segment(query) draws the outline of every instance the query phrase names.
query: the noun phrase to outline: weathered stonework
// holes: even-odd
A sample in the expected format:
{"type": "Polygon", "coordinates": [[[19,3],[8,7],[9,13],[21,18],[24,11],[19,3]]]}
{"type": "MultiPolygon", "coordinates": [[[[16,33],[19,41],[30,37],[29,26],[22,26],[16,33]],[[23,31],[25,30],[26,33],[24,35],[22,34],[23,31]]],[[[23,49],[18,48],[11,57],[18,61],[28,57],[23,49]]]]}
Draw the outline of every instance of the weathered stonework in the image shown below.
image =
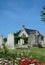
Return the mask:
{"type": "Polygon", "coordinates": [[[9,49],[14,49],[15,48],[14,45],[14,37],[13,33],[9,33],[8,35],[6,44],[9,49]]]}
{"type": "Polygon", "coordinates": [[[0,35],[0,48],[3,48],[2,43],[3,45],[3,36],[0,35]]]}

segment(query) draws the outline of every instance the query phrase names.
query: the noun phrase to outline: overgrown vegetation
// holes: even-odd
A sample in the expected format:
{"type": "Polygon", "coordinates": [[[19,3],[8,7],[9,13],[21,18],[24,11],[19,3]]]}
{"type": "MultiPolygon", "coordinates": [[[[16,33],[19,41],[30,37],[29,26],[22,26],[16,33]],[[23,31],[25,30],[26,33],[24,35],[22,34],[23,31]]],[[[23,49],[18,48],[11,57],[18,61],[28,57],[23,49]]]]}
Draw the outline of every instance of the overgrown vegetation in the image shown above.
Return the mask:
{"type": "Polygon", "coordinates": [[[0,57],[7,59],[11,58],[11,57],[15,59],[18,57],[23,57],[24,56],[28,58],[30,58],[31,54],[33,58],[37,60],[38,61],[36,62],[41,61],[45,62],[45,51],[44,53],[45,49],[45,48],[30,48],[26,49],[22,48],[24,49],[19,49],[11,50],[7,51],[6,49],[6,53],[5,57],[2,50],[0,50],[0,57]],[[43,52],[42,53],[42,51],[43,51],[43,52]]]}

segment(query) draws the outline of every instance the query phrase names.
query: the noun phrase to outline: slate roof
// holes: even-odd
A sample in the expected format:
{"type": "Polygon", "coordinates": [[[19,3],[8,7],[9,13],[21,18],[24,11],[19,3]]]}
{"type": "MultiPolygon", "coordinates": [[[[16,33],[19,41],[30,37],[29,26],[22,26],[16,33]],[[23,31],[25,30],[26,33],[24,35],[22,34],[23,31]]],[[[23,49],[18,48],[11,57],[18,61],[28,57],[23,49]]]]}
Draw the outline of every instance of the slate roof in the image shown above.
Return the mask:
{"type": "Polygon", "coordinates": [[[25,30],[29,36],[31,32],[32,32],[32,33],[37,31],[38,30],[34,30],[25,28],[25,30]]]}

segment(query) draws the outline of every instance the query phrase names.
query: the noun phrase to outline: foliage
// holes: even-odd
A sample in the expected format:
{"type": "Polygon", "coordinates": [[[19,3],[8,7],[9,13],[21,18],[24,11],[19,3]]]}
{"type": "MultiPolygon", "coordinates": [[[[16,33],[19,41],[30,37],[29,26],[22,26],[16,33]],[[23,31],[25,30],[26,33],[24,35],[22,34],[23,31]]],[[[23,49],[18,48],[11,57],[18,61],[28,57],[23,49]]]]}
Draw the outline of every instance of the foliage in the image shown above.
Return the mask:
{"type": "Polygon", "coordinates": [[[15,43],[16,45],[18,43],[18,39],[19,41],[21,37],[16,36],[14,37],[15,43]]]}
{"type": "Polygon", "coordinates": [[[26,44],[28,43],[28,37],[23,37],[25,45],[26,44]]]}
{"type": "Polygon", "coordinates": [[[18,36],[20,32],[19,30],[18,32],[14,33],[14,40],[15,44],[17,44],[19,39],[21,38],[19,37],[18,36]]]}
{"type": "Polygon", "coordinates": [[[2,39],[4,40],[5,43],[7,40],[7,38],[2,39]]]}
{"type": "Polygon", "coordinates": [[[26,37],[22,37],[24,38],[17,36],[14,37],[15,43],[16,45],[18,42],[18,40],[23,39],[24,39],[25,44],[27,44],[28,38],[26,37]]]}
{"type": "Polygon", "coordinates": [[[20,32],[19,30],[18,32],[14,33],[14,36],[18,36],[20,32]]]}
{"type": "Polygon", "coordinates": [[[45,22],[45,5],[44,5],[41,12],[41,21],[45,22]]]}
{"type": "MultiPolygon", "coordinates": [[[[14,49],[14,50],[9,50],[9,51],[6,50],[6,54],[2,52],[1,52],[2,50],[0,50],[1,53],[0,53],[0,58],[8,59],[12,57],[13,58],[16,59],[17,57],[23,57],[24,56],[24,57],[30,58],[31,54],[34,59],[36,59],[37,62],[42,61],[45,62],[45,52],[44,51],[45,51],[45,48],[28,48],[28,49],[14,49]],[[43,52],[42,51],[43,51],[43,52]]],[[[5,48],[6,49],[6,48],[5,48]]]]}
{"type": "Polygon", "coordinates": [[[45,48],[30,48],[26,49],[19,49],[15,50],[15,53],[17,53],[16,57],[22,57],[20,53],[24,52],[23,53],[23,57],[24,56],[28,58],[32,55],[32,57],[38,61],[42,61],[45,62],[45,51],[44,53],[45,49],[45,48]],[[43,50],[43,54],[42,52],[43,50]]]}
{"type": "Polygon", "coordinates": [[[23,57],[22,58],[18,58],[18,64],[21,65],[41,65],[45,64],[41,61],[37,63],[37,61],[31,57],[32,58],[27,59],[29,58],[23,57]]]}
{"type": "Polygon", "coordinates": [[[3,52],[5,57],[6,56],[9,50],[8,49],[6,45],[4,43],[3,48],[3,52]]]}

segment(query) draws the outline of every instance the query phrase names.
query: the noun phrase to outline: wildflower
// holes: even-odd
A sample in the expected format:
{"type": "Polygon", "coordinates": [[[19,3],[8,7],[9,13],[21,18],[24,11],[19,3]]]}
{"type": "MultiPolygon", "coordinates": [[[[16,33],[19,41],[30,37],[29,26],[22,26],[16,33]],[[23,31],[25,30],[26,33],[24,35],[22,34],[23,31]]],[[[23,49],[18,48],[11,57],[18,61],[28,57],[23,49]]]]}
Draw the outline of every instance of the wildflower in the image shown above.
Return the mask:
{"type": "Polygon", "coordinates": [[[29,63],[31,63],[31,60],[29,59],[26,61],[29,63]]]}
{"type": "Polygon", "coordinates": [[[21,58],[16,58],[16,60],[21,60],[21,58]]]}
{"type": "Polygon", "coordinates": [[[36,60],[32,60],[32,63],[36,64],[36,60]]]}
{"type": "Polygon", "coordinates": [[[0,57],[0,65],[2,63],[2,59],[0,57]]]}
{"type": "Polygon", "coordinates": [[[43,65],[43,62],[40,62],[36,65],[43,65]]]}

